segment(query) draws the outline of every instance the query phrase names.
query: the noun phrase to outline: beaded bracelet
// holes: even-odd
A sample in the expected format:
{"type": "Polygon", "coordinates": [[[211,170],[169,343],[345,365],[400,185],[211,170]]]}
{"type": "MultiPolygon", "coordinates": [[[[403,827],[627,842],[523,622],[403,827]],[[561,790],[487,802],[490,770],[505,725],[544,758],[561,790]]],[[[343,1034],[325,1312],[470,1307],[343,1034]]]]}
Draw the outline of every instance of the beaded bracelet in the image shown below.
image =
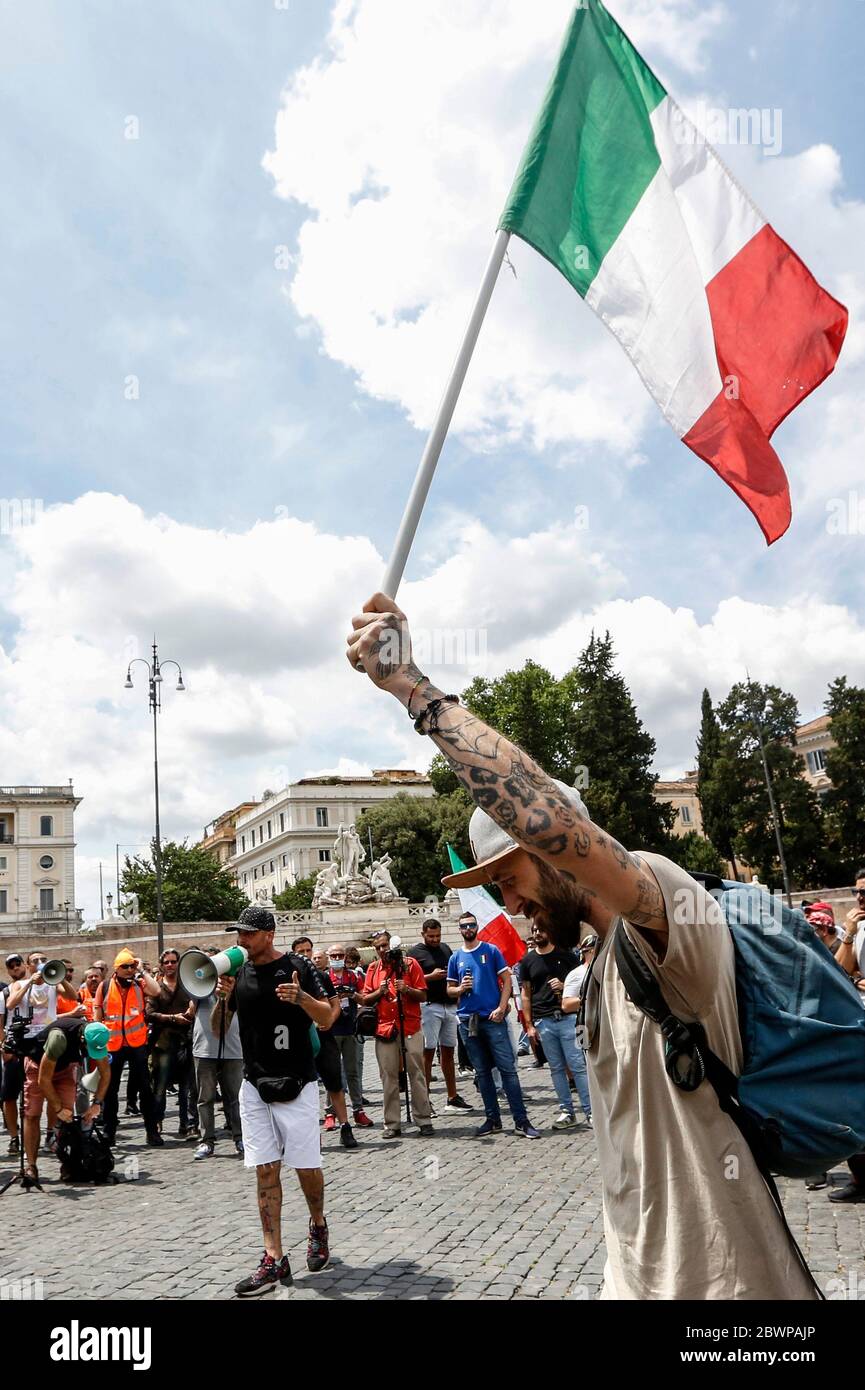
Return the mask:
{"type": "Polygon", "coordinates": [[[434,699],[423,709],[414,722],[414,729],[420,734],[432,734],[438,731],[438,717],[444,704],[459,704],[459,696],[451,694],[434,699]],[[429,726],[425,731],[421,726],[429,715],[429,726]]]}

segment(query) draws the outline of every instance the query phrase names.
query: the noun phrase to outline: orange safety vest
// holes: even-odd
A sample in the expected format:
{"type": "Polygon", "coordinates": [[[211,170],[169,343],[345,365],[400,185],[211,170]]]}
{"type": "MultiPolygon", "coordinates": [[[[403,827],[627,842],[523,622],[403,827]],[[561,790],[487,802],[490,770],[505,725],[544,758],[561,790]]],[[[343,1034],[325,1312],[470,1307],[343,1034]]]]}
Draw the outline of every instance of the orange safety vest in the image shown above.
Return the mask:
{"type": "MultiPolygon", "coordinates": [[[[86,1017],[88,1021],[93,1021],[96,996],[96,992],[91,993],[86,985],[82,985],[78,992],[78,1001],[84,1005],[86,1017]]],[[[99,987],[97,985],[97,993],[99,987]]]]}
{"type": "Polygon", "coordinates": [[[76,1009],[79,1001],[67,999],[58,992],[56,1000],[56,1011],[58,1016],[76,1009]]]}
{"type": "Polygon", "coordinates": [[[148,1029],[145,1017],[143,988],[137,984],[132,984],[122,991],[112,976],[107,989],[102,985],[102,998],[103,1021],[109,1030],[110,1036],[107,1045],[109,1052],[115,1052],[123,1046],[138,1047],[146,1045],[148,1029]]]}

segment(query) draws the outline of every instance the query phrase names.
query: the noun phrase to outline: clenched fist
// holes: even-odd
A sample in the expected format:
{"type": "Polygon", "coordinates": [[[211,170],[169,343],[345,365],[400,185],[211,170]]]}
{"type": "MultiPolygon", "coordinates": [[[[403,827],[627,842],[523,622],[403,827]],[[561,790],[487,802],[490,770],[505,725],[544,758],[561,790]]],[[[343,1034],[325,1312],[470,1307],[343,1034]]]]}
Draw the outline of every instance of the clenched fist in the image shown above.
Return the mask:
{"type": "Polygon", "coordinates": [[[392,598],[377,592],[364,605],[362,612],[352,619],[353,632],[347,637],[347,658],[354,668],[365,672],[376,685],[384,689],[393,689],[404,681],[407,675],[413,672],[415,681],[420,674],[413,665],[410,633],[406,617],[392,598]]]}

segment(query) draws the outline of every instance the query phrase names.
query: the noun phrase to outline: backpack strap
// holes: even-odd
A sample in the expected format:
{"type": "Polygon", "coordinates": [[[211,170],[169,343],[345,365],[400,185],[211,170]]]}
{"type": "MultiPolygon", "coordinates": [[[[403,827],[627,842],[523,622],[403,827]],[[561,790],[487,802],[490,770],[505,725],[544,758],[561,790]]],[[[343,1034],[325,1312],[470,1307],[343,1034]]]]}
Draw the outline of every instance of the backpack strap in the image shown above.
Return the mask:
{"type": "Polygon", "coordinates": [[[708,1046],[702,1024],[684,1022],[671,1013],[656,979],[627,935],[620,918],[614,929],[614,948],[617,967],[628,997],[637,1008],[659,1026],[665,1039],[665,1070],[675,1086],[687,1092],[695,1091],[704,1079],[708,1079],[715,1092],[721,1109],[730,1117],[742,1136],[768,1189],[790,1243],[802,1269],[819,1299],[825,1302],[825,1294],[817,1283],[789,1226],[781,1199],[767,1159],[762,1133],[756,1120],[738,1101],[738,1078],[708,1046]]]}
{"type": "Polygon", "coordinates": [[[675,1016],[668,1007],[656,979],[618,922],[615,929],[614,949],[617,968],[630,1001],[660,1027],[665,1040],[665,1068],[670,1079],[676,1087],[687,1092],[696,1090],[707,1074],[706,1057],[707,1049],[704,1030],[700,1024],[686,1024],[675,1016]]]}

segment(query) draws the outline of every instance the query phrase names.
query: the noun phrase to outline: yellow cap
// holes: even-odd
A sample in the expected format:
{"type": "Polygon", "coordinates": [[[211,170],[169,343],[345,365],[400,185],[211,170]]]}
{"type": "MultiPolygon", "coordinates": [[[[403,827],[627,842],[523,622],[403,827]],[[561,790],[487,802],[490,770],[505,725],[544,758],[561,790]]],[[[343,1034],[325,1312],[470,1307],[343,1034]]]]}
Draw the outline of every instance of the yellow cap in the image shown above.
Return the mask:
{"type": "Polygon", "coordinates": [[[115,969],[124,965],[134,964],[136,959],[133,954],[128,948],[124,948],[115,956],[114,965],[115,969]]]}

